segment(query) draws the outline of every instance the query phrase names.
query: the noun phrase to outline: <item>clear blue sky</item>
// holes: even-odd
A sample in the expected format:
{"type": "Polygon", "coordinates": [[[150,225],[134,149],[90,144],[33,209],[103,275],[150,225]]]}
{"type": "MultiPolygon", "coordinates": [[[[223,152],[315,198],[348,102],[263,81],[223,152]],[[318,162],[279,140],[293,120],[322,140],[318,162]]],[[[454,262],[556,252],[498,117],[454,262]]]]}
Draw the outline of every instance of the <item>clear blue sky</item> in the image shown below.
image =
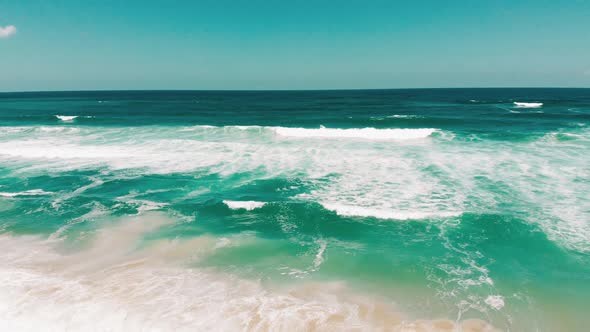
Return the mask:
{"type": "Polygon", "coordinates": [[[0,0],[0,53],[0,91],[30,90],[143,89],[289,89],[520,86],[590,86],[590,0],[421,0],[407,1],[347,0],[269,1],[255,0],[169,1],[143,0],[0,0]]]}

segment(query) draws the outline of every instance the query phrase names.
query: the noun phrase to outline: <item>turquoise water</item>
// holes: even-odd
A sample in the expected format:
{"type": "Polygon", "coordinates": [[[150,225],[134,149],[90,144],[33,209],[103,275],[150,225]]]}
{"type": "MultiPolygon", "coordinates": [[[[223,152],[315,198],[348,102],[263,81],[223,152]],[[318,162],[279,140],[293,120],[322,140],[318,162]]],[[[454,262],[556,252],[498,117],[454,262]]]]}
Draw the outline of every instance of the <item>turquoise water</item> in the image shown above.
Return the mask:
{"type": "Polygon", "coordinates": [[[439,89],[433,90],[312,91],[304,92],[69,92],[0,94],[0,259],[0,326],[5,329],[154,330],[209,328],[216,330],[445,330],[584,331],[589,322],[586,311],[590,282],[590,89],[439,89]]]}

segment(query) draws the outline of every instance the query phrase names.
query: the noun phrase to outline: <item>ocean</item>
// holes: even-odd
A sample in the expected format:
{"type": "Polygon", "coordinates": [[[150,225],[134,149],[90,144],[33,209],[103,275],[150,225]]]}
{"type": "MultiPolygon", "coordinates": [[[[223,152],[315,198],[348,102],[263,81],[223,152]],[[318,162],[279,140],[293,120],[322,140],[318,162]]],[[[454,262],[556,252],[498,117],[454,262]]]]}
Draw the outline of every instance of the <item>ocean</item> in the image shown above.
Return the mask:
{"type": "Polygon", "coordinates": [[[408,90],[296,91],[124,91],[0,93],[0,329],[4,331],[157,331],[210,329],[216,331],[586,331],[590,321],[587,313],[590,286],[590,89],[418,89],[408,90]]]}

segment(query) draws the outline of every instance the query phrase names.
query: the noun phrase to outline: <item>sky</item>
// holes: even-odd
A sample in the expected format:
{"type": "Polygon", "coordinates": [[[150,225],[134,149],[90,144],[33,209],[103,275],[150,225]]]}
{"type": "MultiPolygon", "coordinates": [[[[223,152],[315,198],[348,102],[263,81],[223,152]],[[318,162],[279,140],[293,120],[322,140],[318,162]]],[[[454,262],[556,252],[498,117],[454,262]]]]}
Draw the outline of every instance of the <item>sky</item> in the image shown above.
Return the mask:
{"type": "Polygon", "coordinates": [[[412,1],[350,0],[267,1],[259,0],[195,0],[191,1],[157,0],[0,0],[0,91],[156,89],[339,89],[372,88],[459,87],[590,87],[590,0],[416,0],[412,1]]]}

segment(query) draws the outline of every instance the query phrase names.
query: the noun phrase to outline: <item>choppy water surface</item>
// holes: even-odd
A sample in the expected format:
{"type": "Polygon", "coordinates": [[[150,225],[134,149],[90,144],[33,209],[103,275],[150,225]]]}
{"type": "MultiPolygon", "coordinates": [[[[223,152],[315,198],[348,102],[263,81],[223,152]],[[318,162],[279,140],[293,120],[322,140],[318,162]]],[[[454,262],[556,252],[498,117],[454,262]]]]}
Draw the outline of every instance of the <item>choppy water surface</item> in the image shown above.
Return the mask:
{"type": "Polygon", "coordinates": [[[590,323],[585,310],[590,291],[590,89],[443,89],[435,90],[398,90],[295,92],[108,92],[0,93],[0,327],[4,330],[192,330],[200,328],[219,330],[310,330],[583,331],[590,323]]]}

